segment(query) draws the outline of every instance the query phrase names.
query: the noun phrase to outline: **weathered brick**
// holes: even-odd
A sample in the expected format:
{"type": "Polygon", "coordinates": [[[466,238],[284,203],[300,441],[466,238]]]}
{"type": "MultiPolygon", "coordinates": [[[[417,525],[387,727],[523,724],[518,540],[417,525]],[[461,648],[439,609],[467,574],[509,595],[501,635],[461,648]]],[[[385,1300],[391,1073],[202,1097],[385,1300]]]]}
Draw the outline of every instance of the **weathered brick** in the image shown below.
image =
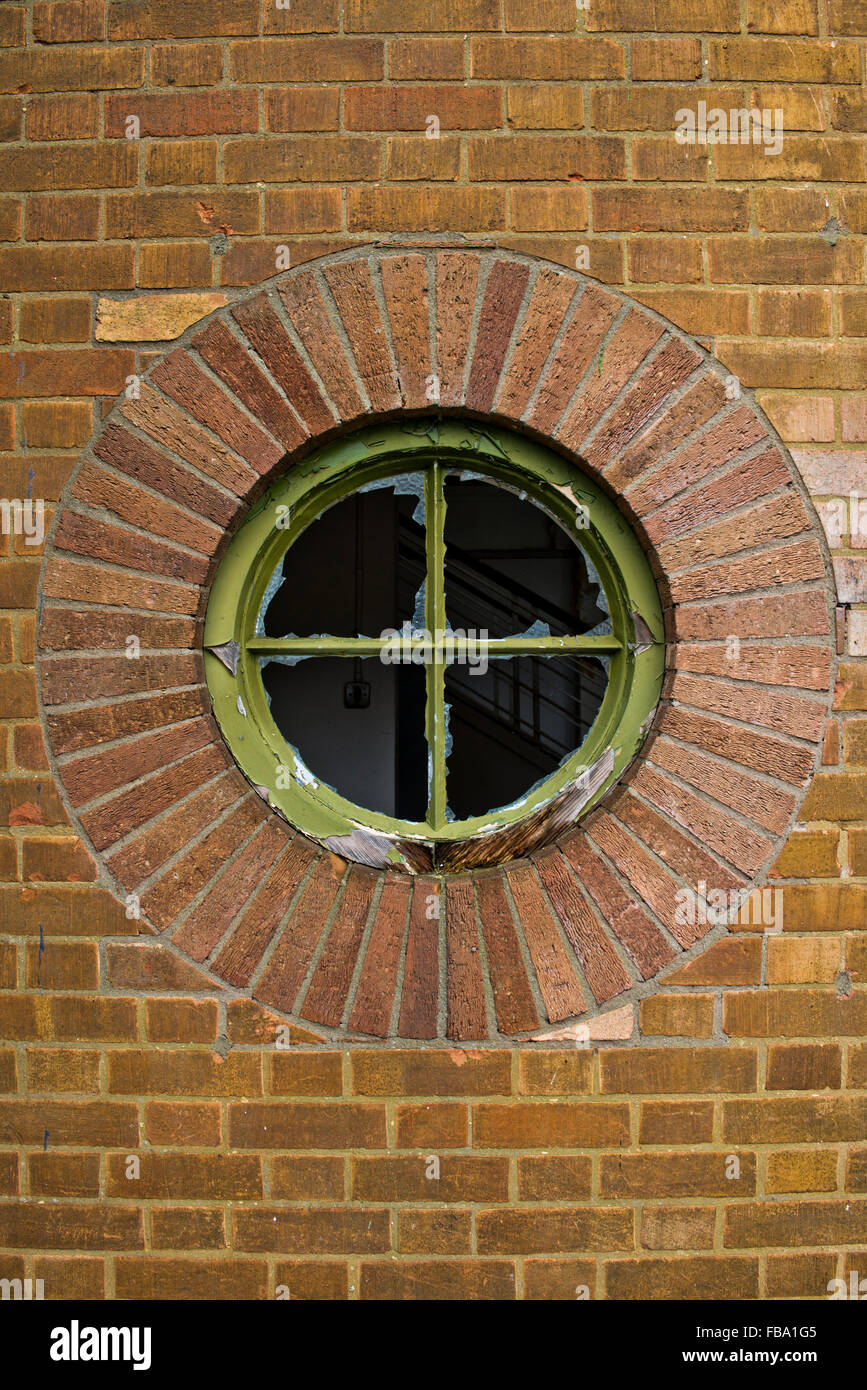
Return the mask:
{"type": "Polygon", "coordinates": [[[467,1146],[468,1113],[465,1105],[457,1103],[429,1103],[423,1104],[398,1106],[396,1110],[397,1148],[423,1148],[436,1152],[444,1148],[459,1148],[467,1146]]]}
{"type": "Polygon", "coordinates": [[[254,93],[239,91],[228,92],[216,91],[207,93],[195,93],[110,97],[105,100],[105,133],[108,138],[121,138],[125,134],[126,122],[131,115],[138,118],[140,137],[233,134],[256,131],[258,127],[258,111],[254,93]]]}
{"type": "Polygon", "coordinates": [[[846,1201],[760,1202],[733,1205],[726,1209],[724,1241],[726,1248],[749,1248],[761,1246],[793,1246],[835,1244],[853,1244],[867,1239],[867,1201],[851,1200],[846,1201]]]}
{"type": "Polygon", "coordinates": [[[485,1104],[477,1107],[474,1114],[473,1141],[476,1148],[592,1148],[626,1144],[628,1140],[628,1119],[625,1105],[553,1101],[510,1105],[485,1104]]]}
{"type": "Polygon", "coordinates": [[[709,45],[710,61],[709,75],[711,79],[773,81],[857,83],[858,79],[857,46],[853,44],[805,39],[772,38],[712,39],[709,45]]]}
{"type": "Polygon", "coordinates": [[[692,80],[702,76],[701,40],[683,37],[666,38],[648,37],[636,37],[631,42],[631,71],[633,81],[692,80]]]}
{"type": "Polygon", "coordinates": [[[830,1282],[837,1268],[837,1252],[823,1252],[804,1254],[770,1254],[767,1259],[766,1282],[767,1296],[771,1298],[826,1297],[830,1289],[830,1282]]]}
{"type": "Polygon", "coordinates": [[[351,1198],[369,1203],[384,1202],[464,1201],[478,1203],[506,1201],[509,1193],[508,1162],[506,1158],[445,1156],[439,1162],[439,1176],[429,1177],[427,1157],[420,1154],[416,1156],[356,1158],[351,1163],[351,1198]]]}
{"type": "Polygon", "coordinates": [[[646,1205],[642,1210],[640,1235],[641,1245],[647,1249],[677,1251],[708,1249],[713,1245],[716,1211],[715,1207],[689,1206],[665,1206],[661,1205],[646,1205]]]}
{"type": "Polygon", "coordinates": [[[288,1291],[287,1297],[307,1300],[347,1300],[349,1296],[349,1277],[346,1263],[332,1259],[321,1262],[306,1260],[277,1262],[275,1266],[275,1283],[288,1291]]]}
{"type": "Polygon", "coordinates": [[[295,1253],[299,1248],[310,1254],[364,1254],[384,1252],[390,1248],[388,1210],[371,1207],[364,1209],[318,1207],[305,1209],[258,1208],[235,1209],[233,1213],[234,1248],[240,1251],[266,1251],[270,1253],[295,1253]]]}
{"type": "Polygon", "coordinates": [[[31,1196],[69,1197],[88,1197],[95,1198],[99,1196],[99,1174],[100,1160],[98,1154],[76,1154],[43,1153],[28,1155],[28,1173],[31,1196]]]}
{"type": "Polygon", "coordinates": [[[44,1145],[46,1130],[53,1145],[76,1146],[135,1146],[138,1141],[139,1129],[136,1106],[132,1103],[98,1101],[40,1100],[0,1100],[0,1138],[5,1142],[44,1145]]]}
{"type": "Polygon", "coordinates": [[[453,1209],[428,1209],[412,1208],[398,1212],[398,1249],[403,1254],[463,1255],[472,1253],[472,1212],[453,1209]]]}
{"type": "Polygon", "coordinates": [[[145,1154],[140,1155],[139,1176],[133,1180],[128,1177],[125,1155],[110,1155],[107,1160],[106,1195],[110,1197],[129,1197],[133,1192],[138,1200],[164,1196],[167,1192],[179,1199],[191,1198],[209,1200],[249,1200],[262,1194],[261,1160],[256,1156],[233,1154],[190,1155],[145,1154]]]}
{"type": "Polygon", "coordinates": [[[148,1039],[158,1042],[206,1043],[216,1041],[218,1033],[217,1005],[215,1001],[195,1000],[157,999],[147,1001],[145,1008],[145,1031],[148,1039]]]}
{"type": "Polygon", "coordinates": [[[248,1054],[235,1054],[222,1058],[219,1054],[205,1051],[178,1051],[150,1047],[146,1050],[110,1052],[108,1056],[108,1091],[113,1094],[143,1095],[213,1096],[260,1095],[262,1090],[261,1058],[248,1054]]]}
{"type": "Polygon", "coordinates": [[[723,1109],[722,1138],[724,1143],[819,1143],[843,1141],[861,1141],[867,1106],[863,1097],[838,1095],[823,1097],[772,1097],[757,1101],[735,1100],[724,1102],[723,1109]]]}
{"type": "Polygon", "coordinates": [[[26,88],[33,92],[102,91],[117,89],[132,89],[141,86],[144,78],[145,54],[143,49],[119,46],[108,48],[48,49],[23,52],[0,53],[0,91],[18,91],[26,88]]]}
{"type": "Polygon", "coordinates": [[[569,81],[617,78],[625,76],[625,58],[622,46],[611,39],[570,35],[557,38],[555,46],[541,38],[473,37],[470,41],[470,76],[475,79],[535,79],[545,81],[569,81]]]}
{"type": "Polygon", "coordinates": [[[121,1250],[140,1249],[144,1247],[142,1211],[138,1208],[100,1205],[24,1203],[3,1203],[0,1207],[0,1235],[4,1246],[15,1248],[98,1250],[121,1250]]]}
{"type": "Polygon", "coordinates": [[[711,1256],[689,1256],[671,1258],[606,1261],[605,1270],[606,1297],[616,1299],[665,1299],[756,1300],[759,1295],[759,1264],[757,1259],[711,1256]]]}
{"type": "Polygon", "coordinates": [[[342,1200],[345,1194],[344,1161],[342,1157],[303,1157],[291,1156],[274,1156],[271,1162],[271,1180],[270,1195],[275,1198],[294,1200],[342,1200]]]}
{"type": "Polygon", "coordinates": [[[698,1093],[719,1093],[755,1090],[757,1074],[757,1059],[754,1049],[703,1048],[695,1051],[680,1049],[645,1049],[640,1052],[621,1050],[604,1051],[600,1056],[602,1092],[607,1094],[661,1092],[698,1093]]]}
{"type": "Polygon", "coordinates": [[[785,1150],[769,1154],[766,1187],[768,1193],[828,1192],[837,1188],[837,1154],[833,1150],[822,1152],[811,1150],[785,1150]]]}
{"type": "Polygon", "coordinates": [[[600,1160],[600,1197],[642,1198],[712,1196],[720,1197],[727,1194],[752,1195],[756,1190],[756,1156],[748,1153],[739,1154],[739,1174],[732,1178],[727,1171],[729,1156],[724,1154],[689,1155],[670,1153],[603,1155],[600,1160]]]}
{"type": "Polygon", "coordinates": [[[103,39],[105,35],[105,0],[52,0],[52,3],[37,3],[33,10],[33,34],[36,41],[42,43],[75,43],[103,39]]]}
{"type": "Polygon", "coordinates": [[[352,1057],[353,1092],[359,1095],[399,1096],[408,1095],[504,1095],[510,1093],[511,1087],[508,1057],[495,1051],[475,1053],[456,1049],[448,1053],[405,1050],[382,1052],[355,1052],[352,1057]]]}
{"type": "Polygon", "coordinates": [[[189,1206],[154,1209],[151,1216],[153,1245],[155,1249],[183,1250],[222,1249],[226,1243],[224,1214],[222,1210],[189,1206]]]}
{"type": "Polygon", "coordinates": [[[229,1111],[229,1143],[234,1148],[327,1149],[352,1147],[381,1148],[385,1146],[385,1119],[383,1107],[373,1104],[344,1103],[329,1105],[310,1103],[232,1104],[229,1111]]]}
{"type": "Polygon", "coordinates": [[[105,1278],[104,1261],[102,1257],[73,1256],[69,1258],[49,1257],[37,1258],[35,1265],[36,1278],[44,1280],[46,1298],[71,1298],[96,1301],[105,1299],[105,1278]]]}
{"type": "Polygon", "coordinates": [[[206,1258],[202,1259],[159,1257],[150,1254],[142,1259],[120,1258],[115,1261],[115,1277],[116,1297],[124,1300],[195,1298],[214,1300],[264,1299],[268,1294],[268,1274],[266,1261],[206,1258]]]}
{"type": "Polygon", "coordinates": [[[100,109],[98,96],[92,93],[70,94],[60,97],[48,96],[35,98],[27,104],[25,132],[29,141],[68,140],[92,139],[98,136],[100,109]]]}
{"type": "Polygon", "coordinates": [[[592,1187],[592,1160],[586,1156],[524,1157],[518,1159],[518,1194],[521,1200],[552,1200],[561,1199],[571,1201],[590,1198],[592,1187]]]}
{"type": "Polygon", "coordinates": [[[194,0],[148,0],[143,4],[135,0],[120,0],[109,7],[108,36],[110,40],[173,37],[180,38],[206,36],[257,33],[259,25],[258,8],[254,0],[214,0],[207,13],[202,13],[194,0]]]}
{"type": "Polygon", "coordinates": [[[389,71],[391,78],[398,81],[419,80],[461,80],[464,75],[464,45],[461,38],[428,37],[414,38],[396,37],[389,41],[389,71]]]}
{"type": "Polygon", "coordinates": [[[409,199],[401,188],[380,187],[360,189],[350,188],[347,192],[347,227],[354,231],[372,230],[400,221],[407,231],[443,232],[457,226],[468,231],[483,231],[496,230],[505,226],[506,193],[496,188],[430,188],[423,199],[409,199]]]}
{"type": "MultiPolygon", "coordinates": [[[[598,231],[626,230],[665,231],[673,225],[680,231],[737,231],[748,226],[748,205],[746,193],[739,190],[693,189],[660,190],[650,199],[643,189],[606,188],[593,190],[594,229],[598,231]]],[[[741,276],[719,275],[719,279],[734,283],[741,282],[741,276]]],[[[728,240],[723,244],[726,252],[731,244],[728,240]]],[[[748,274],[744,277],[750,281],[753,277],[748,274]]]]}
{"type": "Polygon", "coordinates": [[[543,136],[515,136],[505,143],[500,137],[479,136],[468,139],[469,178],[478,181],[518,181],[524,179],[563,179],[577,177],[588,179],[622,178],[625,174],[624,142],[619,138],[598,136],[573,136],[558,138],[543,136]]]}
{"type": "Polygon", "coordinates": [[[27,1083],[30,1094],[63,1092],[78,1093],[91,1093],[99,1090],[99,1052],[92,1050],[55,1049],[43,1047],[27,1049],[27,1083]]]}
{"type": "Polygon", "coordinates": [[[633,1246],[633,1212],[629,1208],[573,1206],[566,1210],[535,1208],[531,1210],[502,1210],[480,1211],[476,1217],[478,1250],[482,1254],[531,1254],[609,1250],[630,1250],[633,1246]]]}
{"type": "Polygon", "coordinates": [[[151,45],[150,50],[150,75],[153,85],[187,87],[216,85],[222,74],[222,52],[218,44],[183,44],[166,43],[151,45]]]}
{"type": "Polygon", "coordinates": [[[364,1300],[466,1300],[508,1300],[515,1297],[515,1273],[512,1263],[496,1260],[474,1261],[437,1260],[433,1261],[365,1262],[361,1264],[360,1298],[364,1300]]]}
{"type": "Polygon", "coordinates": [[[212,1148],[219,1144],[221,1136],[221,1122],[219,1104],[200,1102],[196,1103],[149,1101],[145,1105],[145,1134],[150,1143],[159,1147],[172,1147],[203,1146],[212,1148]]]}
{"type": "Polygon", "coordinates": [[[406,14],[399,0],[347,0],[345,23],[348,31],[378,32],[411,31],[433,32],[486,30],[499,28],[499,10],[495,0],[432,0],[423,13],[406,14]]]}
{"type": "MultiPolygon", "coordinates": [[[[0,388],[10,397],[46,397],[61,394],[71,396],[112,396],[120,391],[135,365],[132,352],[125,349],[95,350],[74,348],[62,350],[29,350],[19,353],[5,355],[0,374],[0,388]]],[[[88,250],[82,249],[82,255],[86,257],[88,250]]],[[[54,257],[54,249],[47,253],[54,257]]],[[[0,262],[4,253],[0,250],[0,262]]]]}
{"type": "Polygon", "coordinates": [[[714,1029],[714,1001],[712,995],[669,995],[659,994],[642,1002],[640,1012],[640,1027],[643,1034],[698,1037],[712,1037],[714,1029]]]}

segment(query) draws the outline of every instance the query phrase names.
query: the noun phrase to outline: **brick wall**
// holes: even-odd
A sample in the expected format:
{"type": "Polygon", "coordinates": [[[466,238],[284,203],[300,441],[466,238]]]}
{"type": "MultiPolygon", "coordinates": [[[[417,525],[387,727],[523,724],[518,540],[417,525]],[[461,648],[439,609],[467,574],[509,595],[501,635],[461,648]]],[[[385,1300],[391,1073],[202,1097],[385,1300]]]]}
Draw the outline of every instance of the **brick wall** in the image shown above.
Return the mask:
{"type": "Polygon", "coordinates": [[[864,66],[867,10],[863,0],[669,0],[654,34],[637,0],[436,0],[414,10],[393,0],[295,0],[287,11],[257,0],[66,1],[0,7],[0,279],[2,495],[54,502],[104,411],[188,324],[274,274],[285,246],[293,264],[392,232],[458,233],[574,266],[651,306],[706,343],[757,399],[787,444],[826,524],[838,584],[840,673],[819,771],[774,871],[784,895],[784,933],[737,932],[644,1002],[632,1041],[558,1051],[328,1050],[296,1031],[289,1050],[277,1046],[280,1020],[252,1002],[223,997],[195,968],[140,934],[76,837],[46,758],[33,670],[41,555],[26,535],[0,535],[0,913],[0,1277],[44,1277],[47,1297],[207,1296],[270,1297],[281,1283],[296,1297],[575,1297],[824,1296],[830,1278],[867,1264],[867,987],[867,516],[864,66]],[[698,104],[784,110],[784,147],[678,144],[675,113],[698,104]]]}

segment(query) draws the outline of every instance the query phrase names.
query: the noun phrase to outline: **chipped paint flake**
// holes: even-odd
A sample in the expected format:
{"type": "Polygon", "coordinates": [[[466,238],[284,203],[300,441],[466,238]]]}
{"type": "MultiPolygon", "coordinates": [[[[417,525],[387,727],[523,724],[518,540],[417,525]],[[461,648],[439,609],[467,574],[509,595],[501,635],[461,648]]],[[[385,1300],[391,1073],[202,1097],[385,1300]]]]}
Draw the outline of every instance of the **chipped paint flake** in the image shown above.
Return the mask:
{"type": "Polygon", "coordinates": [[[226,666],[234,677],[237,673],[237,666],[240,653],[240,644],[233,639],[228,642],[220,645],[205,648],[226,666]]]}

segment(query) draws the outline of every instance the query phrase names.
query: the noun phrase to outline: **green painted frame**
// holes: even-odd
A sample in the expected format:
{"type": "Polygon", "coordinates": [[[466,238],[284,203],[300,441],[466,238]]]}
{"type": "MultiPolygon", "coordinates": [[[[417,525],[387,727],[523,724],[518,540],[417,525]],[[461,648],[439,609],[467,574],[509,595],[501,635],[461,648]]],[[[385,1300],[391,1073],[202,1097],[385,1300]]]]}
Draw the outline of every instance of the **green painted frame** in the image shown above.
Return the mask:
{"type": "Polygon", "coordinates": [[[296,464],[253,506],[220,562],[210,595],[204,633],[206,677],[217,722],[237,762],[256,789],[297,828],[321,840],[362,829],[405,839],[456,841],[504,827],[539,810],[579,780],[611,748],[614,753],[612,768],[585,804],[592,805],[623,772],[637,750],[660,697],[664,667],[663,617],[656,585],[638,540],[617,507],[576,464],[525,436],[453,418],[424,418],[362,430],[329,443],[296,464]],[[424,474],[427,571],[425,625],[430,635],[446,630],[444,584],[444,477],[454,471],[483,475],[523,494],[571,531],[595,568],[607,597],[612,635],[488,639],[488,656],[582,652],[610,657],[607,689],[599,712],[582,746],[552,775],[511,806],[461,822],[446,819],[445,662],[441,645],[427,663],[426,729],[432,766],[427,821],[410,823],[360,808],[314,777],[273,721],[261,676],[261,657],[271,652],[300,656],[375,656],[388,645],[389,638],[266,638],[256,633],[257,621],[268,584],[289,546],[325,509],[370,483],[407,473],[424,474]]]}

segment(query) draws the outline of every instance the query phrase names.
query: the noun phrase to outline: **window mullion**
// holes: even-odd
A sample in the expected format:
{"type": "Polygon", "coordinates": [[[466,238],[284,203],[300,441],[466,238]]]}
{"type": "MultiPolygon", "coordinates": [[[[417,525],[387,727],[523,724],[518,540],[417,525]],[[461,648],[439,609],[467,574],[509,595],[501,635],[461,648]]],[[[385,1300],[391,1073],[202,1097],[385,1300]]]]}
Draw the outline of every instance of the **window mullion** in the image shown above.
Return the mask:
{"type": "Polygon", "coordinates": [[[426,471],[425,485],[426,563],[425,624],[431,640],[430,658],[426,668],[426,734],[429,752],[429,768],[428,823],[437,830],[445,823],[447,798],[446,785],[445,668],[443,657],[442,636],[446,625],[444,577],[445,544],[444,539],[445,511],[444,468],[433,460],[426,471]]]}

